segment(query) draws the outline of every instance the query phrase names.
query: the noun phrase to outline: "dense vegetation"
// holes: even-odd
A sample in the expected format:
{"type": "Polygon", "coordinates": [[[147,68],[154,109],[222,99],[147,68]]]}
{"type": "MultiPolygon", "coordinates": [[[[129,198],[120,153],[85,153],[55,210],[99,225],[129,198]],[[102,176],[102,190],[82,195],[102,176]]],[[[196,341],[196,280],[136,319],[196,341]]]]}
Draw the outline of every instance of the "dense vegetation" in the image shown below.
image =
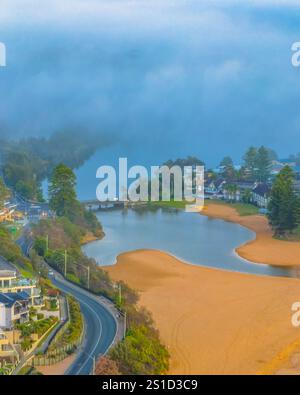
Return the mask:
{"type": "Polygon", "coordinates": [[[0,210],[3,209],[4,205],[4,202],[9,198],[10,194],[9,190],[7,189],[5,185],[2,177],[0,177],[0,210]]]}
{"type": "Polygon", "coordinates": [[[22,253],[19,247],[14,241],[12,235],[4,225],[0,225],[0,255],[15,265],[25,277],[32,277],[33,273],[33,267],[29,259],[25,258],[22,253]]]}
{"type": "Polygon", "coordinates": [[[149,375],[159,374],[167,372],[169,364],[169,355],[166,349],[160,343],[158,335],[152,326],[150,326],[149,324],[130,327],[124,340],[116,345],[110,352],[110,357],[116,362],[118,369],[122,374],[149,375]]]}
{"type": "Polygon", "coordinates": [[[114,361],[110,358],[106,356],[101,356],[97,362],[95,371],[95,375],[119,375],[120,373],[118,369],[118,367],[115,361],[114,361]]]}
{"type": "Polygon", "coordinates": [[[90,290],[95,293],[103,295],[114,301],[121,310],[127,314],[127,333],[125,339],[111,350],[110,359],[115,361],[119,372],[123,374],[165,373],[168,368],[169,354],[160,341],[158,333],[155,329],[150,314],[145,310],[137,307],[138,295],[125,284],[121,283],[118,285],[122,288],[121,299],[118,289],[104,270],[100,269],[94,260],[87,257],[81,251],[80,244],[84,235],[88,232],[98,237],[103,235],[102,229],[93,213],[87,213],[77,200],[75,190],[76,179],[74,173],[64,165],[58,165],[54,170],[50,181],[49,192],[51,206],[56,213],[56,218],[41,221],[32,229],[35,240],[34,248],[39,255],[43,257],[49,264],[62,273],[67,265],[67,278],[87,288],[87,266],[90,271],[90,290]]]}
{"type": "Polygon", "coordinates": [[[276,177],[272,187],[269,206],[268,209],[268,217],[271,225],[274,231],[275,236],[280,237],[292,237],[294,231],[300,226],[300,197],[295,193],[294,184],[295,175],[290,167],[286,165],[276,177]]]}
{"type": "Polygon", "coordinates": [[[103,236],[102,228],[96,216],[91,212],[86,210],[82,204],[78,201],[75,188],[76,188],[76,177],[74,173],[70,168],[63,164],[59,164],[54,170],[50,178],[49,187],[49,201],[50,207],[56,214],[60,218],[64,218],[68,219],[70,223],[76,225],[73,229],[75,232],[76,226],[78,226],[83,233],[89,231],[97,237],[103,236]]]}
{"type": "Polygon", "coordinates": [[[189,156],[186,158],[178,158],[175,160],[171,160],[171,159],[165,162],[164,165],[168,166],[170,168],[174,166],[178,166],[182,169],[186,166],[192,166],[190,167],[197,166],[204,166],[204,162],[198,158],[197,157],[189,156]]]}
{"type": "Polygon", "coordinates": [[[21,331],[22,340],[21,345],[23,351],[27,351],[31,347],[33,342],[31,338],[32,333],[33,334],[37,334],[39,338],[45,334],[57,321],[57,317],[50,317],[48,318],[35,321],[31,320],[28,322],[21,324],[17,324],[15,328],[21,331]]]}
{"type": "Polygon", "coordinates": [[[106,143],[101,139],[97,138],[92,134],[76,132],[72,132],[72,138],[70,138],[70,131],[53,134],[50,138],[29,138],[18,141],[0,141],[0,154],[3,158],[3,172],[6,183],[17,192],[27,199],[41,201],[42,197],[41,182],[50,175],[54,167],[62,161],[72,168],[77,168],[83,164],[99,147],[106,143]]]}
{"type": "Polygon", "coordinates": [[[51,342],[50,351],[60,347],[78,342],[81,336],[83,329],[83,320],[81,312],[79,303],[72,297],[68,296],[69,311],[70,315],[70,320],[66,327],[63,327],[61,331],[53,343],[51,342]]]}
{"type": "Polygon", "coordinates": [[[237,180],[242,181],[252,181],[265,182],[269,179],[270,175],[271,165],[272,161],[277,159],[277,154],[272,150],[263,146],[258,148],[251,146],[246,152],[243,157],[243,164],[239,170],[235,169],[232,158],[229,156],[224,157],[220,163],[220,167],[222,170],[221,176],[228,182],[237,180]]]}

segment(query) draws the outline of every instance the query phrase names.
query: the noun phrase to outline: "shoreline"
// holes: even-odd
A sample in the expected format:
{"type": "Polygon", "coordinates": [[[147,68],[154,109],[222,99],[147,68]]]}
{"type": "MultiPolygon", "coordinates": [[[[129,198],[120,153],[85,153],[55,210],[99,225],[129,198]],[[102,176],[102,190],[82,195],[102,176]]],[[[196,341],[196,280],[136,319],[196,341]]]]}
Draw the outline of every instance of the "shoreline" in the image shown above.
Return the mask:
{"type": "MultiPolygon", "coordinates": [[[[162,340],[169,350],[171,357],[169,374],[255,374],[267,371],[271,361],[294,343],[298,346],[299,330],[291,326],[291,305],[300,298],[299,284],[298,279],[278,277],[256,276],[243,273],[232,272],[186,264],[175,258],[155,250],[140,250],[135,252],[120,254],[116,265],[104,268],[114,280],[123,280],[139,292],[140,298],[139,305],[144,306],[151,312],[156,326],[160,332],[162,340]]],[[[273,365],[279,370],[283,361],[280,358],[280,364],[273,365]]],[[[284,353],[288,358],[293,354],[284,353]]]]}
{"type": "MultiPolygon", "coordinates": [[[[141,249],[120,254],[115,265],[100,267],[108,272],[114,281],[123,280],[140,294],[139,305],[147,308],[151,313],[164,343],[168,347],[171,357],[169,374],[279,374],[283,371],[288,374],[295,374],[295,368],[290,362],[300,351],[299,331],[291,325],[291,305],[300,299],[299,283],[297,278],[275,277],[243,273],[196,265],[189,263],[162,251],[141,249]]],[[[255,264],[265,264],[289,268],[295,265],[296,257],[292,262],[284,251],[292,244],[297,249],[300,265],[300,243],[274,240],[266,219],[260,215],[241,217],[232,206],[214,204],[207,204],[205,211],[199,214],[236,223],[254,232],[254,238],[233,250],[241,258],[255,264]],[[276,260],[270,263],[275,242],[276,260]],[[281,249],[278,254],[278,243],[281,249]]]]}
{"type": "MultiPolygon", "coordinates": [[[[289,275],[278,275],[281,277],[299,278],[300,272],[300,242],[274,239],[271,229],[265,216],[257,214],[242,216],[235,209],[228,204],[207,201],[203,211],[199,212],[198,214],[209,218],[221,220],[236,224],[244,228],[253,233],[253,237],[242,244],[232,249],[232,253],[247,264],[271,266],[281,268],[284,270],[295,270],[289,275]],[[294,251],[291,254],[291,245],[294,251]]],[[[206,265],[190,262],[167,251],[156,249],[150,249],[155,251],[159,251],[172,257],[186,264],[204,267],[214,267],[206,265]]],[[[83,238],[81,244],[83,246],[101,240],[105,235],[104,231],[100,237],[89,234],[83,238]]],[[[260,276],[268,276],[271,274],[254,273],[250,273],[215,267],[218,270],[242,273],[260,276]]],[[[113,265],[99,266],[103,268],[117,264],[118,256],[116,256],[113,265]]],[[[119,254],[143,250],[145,249],[141,248],[135,250],[125,251],[119,254]]]]}
{"type": "MultiPolygon", "coordinates": [[[[291,325],[291,307],[294,302],[300,299],[299,280],[295,278],[273,277],[249,274],[193,265],[182,261],[166,253],[154,250],[137,250],[137,251],[120,254],[115,265],[103,267],[114,280],[123,280],[140,293],[140,306],[145,306],[151,313],[163,341],[168,347],[171,357],[169,374],[280,374],[283,368],[286,373],[294,374],[296,369],[288,361],[300,352],[299,331],[291,325]]],[[[256,243],[261,243],[261,236],[267,237],[276,244],[289,246],[290,242],[284,242],[273,239],[265,218],[257,215],[241,218],[232,207],[210,204],[202,215],[235,222],[255,232],[255,238],[236,248],[236,253],[241,257],[256,264],[264,263],[269,264],[270,260],[265,260],[259,245],[258,249],[254,248],[256,243]]],[[[282,252],[281,256],[277,254],[277,266],[292,266],[282,252]]],[[[269,256],[270,252],[270,243],[262,251],[269,256]]]]}
{"type": "Polygon", "coordinates": [[[92,232],[88,232],[87,234],[83,236],[80,242],[80,245],[81,247],[90,243],[101,240],[104,238],[105,234],[104,232],[99,236],[95,236],[92,232]]]}
{"type": "Polygon", "coordinates": [[[234,208],[229,206],[215,203],[208,203],[200,214],[211,218],[220,219],[241,225],[255,233],[254,239],[248,241],[235,249],[236,253],[242,258],[250,262],[257,264],[263,264],[273,266],[296,268],[300,266],[300,242],[294,241],[289,241],[274,239],[272,232],[266,217],[262,215],[240,216],[234,208]]]}

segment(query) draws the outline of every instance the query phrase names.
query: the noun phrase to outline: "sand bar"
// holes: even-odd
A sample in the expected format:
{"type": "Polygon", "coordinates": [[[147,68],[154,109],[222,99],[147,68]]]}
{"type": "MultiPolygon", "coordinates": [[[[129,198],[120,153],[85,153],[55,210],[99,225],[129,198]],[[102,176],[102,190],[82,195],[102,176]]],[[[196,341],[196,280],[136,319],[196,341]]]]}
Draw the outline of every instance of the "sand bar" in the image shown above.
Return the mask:
{"type": "MultiPolygon", "coordinates": [[[[114,279],[121,279],[140,292],[140,304],[145,306],[151,311],[164,343],[168,346],[171,356],[170,374],[241,374],[274,373],[283,366],[293,353],[299,348],[300,330],[291,325],[291,305],[296,301],[300,301],[300,284],[298,279],[264,277],[230,272],[185,264],[173,257],[158,251],[141,250],[120,255],[117,264],[106,269],[114,279]]],[[[258,232],[257,240],[239,248],[238,252],[244,257],[255,262],[272,262],[272,256],[277,265],[292,265],[285,254],[291,244],[293,248],[292,259],[296,262],[296,253],[300,258],[300,243],[290,243],[273,240],[265,218],[260,216],[240,217],[233,208],[222,205],[209,205],[205,213],[209,215],[240,223],[258,232]]]]}

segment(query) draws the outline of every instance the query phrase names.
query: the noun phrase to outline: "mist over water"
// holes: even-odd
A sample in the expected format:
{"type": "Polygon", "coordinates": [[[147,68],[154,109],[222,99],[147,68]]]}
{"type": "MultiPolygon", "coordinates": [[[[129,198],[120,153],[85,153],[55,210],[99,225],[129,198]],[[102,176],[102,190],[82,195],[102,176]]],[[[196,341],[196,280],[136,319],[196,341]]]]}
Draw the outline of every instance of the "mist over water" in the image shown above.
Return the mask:
{"type": "MultiPolygon", "coordinates": [[[[9,136],[48,135],[58,130],[84,130],[112,136],[116,146],[109,156],[112,163],[119,156],[128,156],[133,162],[160,163],[170,158],[197,155],[210,166],[216,165],[225,154],[231,154],[235,160],[239,160],[244,150],[251,144],[272,146],[282,157],[292,152],[300,141],[299,133],[300,71],[291,66],[290,44],[300,38],[300,6],[292,0],[271,8],[272,1],[224,1],[90,0],[42,1],[2,0],[0,6],[0,41],[5,42],[7,49],[7,67],[0,70],[0,134],[9,136]]],[[[97,167],[108,153],[99,153],[97,167]]]]}

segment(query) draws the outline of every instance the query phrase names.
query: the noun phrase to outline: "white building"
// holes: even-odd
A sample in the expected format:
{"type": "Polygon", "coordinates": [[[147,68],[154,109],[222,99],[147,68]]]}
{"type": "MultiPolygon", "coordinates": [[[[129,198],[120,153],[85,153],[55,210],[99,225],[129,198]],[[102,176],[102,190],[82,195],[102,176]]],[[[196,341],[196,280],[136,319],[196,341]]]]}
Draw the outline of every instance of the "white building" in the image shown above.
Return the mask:
{"type": "Polygon", "coordinates": [[[4,293],[0,294],[0,329],[12,329],[15,324],[27,322],[29,318],[29,299],[28,295],[24,292],[18,293],[4,293]]]}
{"type": "Polygon", "coordinates": [[[263,183],[259,184],[252,190],[252,202],[261,208],[267,208],[268,206],[269,201],[270,189],[268,185],[263,183]]]}
{"type": "Polygon", "coordinates": [[[25,292],[29,298],[29,304],[34,307],[39,308],[43,306],[44,304],[40,289],[37,287],[37,283],[35,279],[17,278],[16,272],[11,270],[0,270],[0,293],[16,293],[25,292]]]}

